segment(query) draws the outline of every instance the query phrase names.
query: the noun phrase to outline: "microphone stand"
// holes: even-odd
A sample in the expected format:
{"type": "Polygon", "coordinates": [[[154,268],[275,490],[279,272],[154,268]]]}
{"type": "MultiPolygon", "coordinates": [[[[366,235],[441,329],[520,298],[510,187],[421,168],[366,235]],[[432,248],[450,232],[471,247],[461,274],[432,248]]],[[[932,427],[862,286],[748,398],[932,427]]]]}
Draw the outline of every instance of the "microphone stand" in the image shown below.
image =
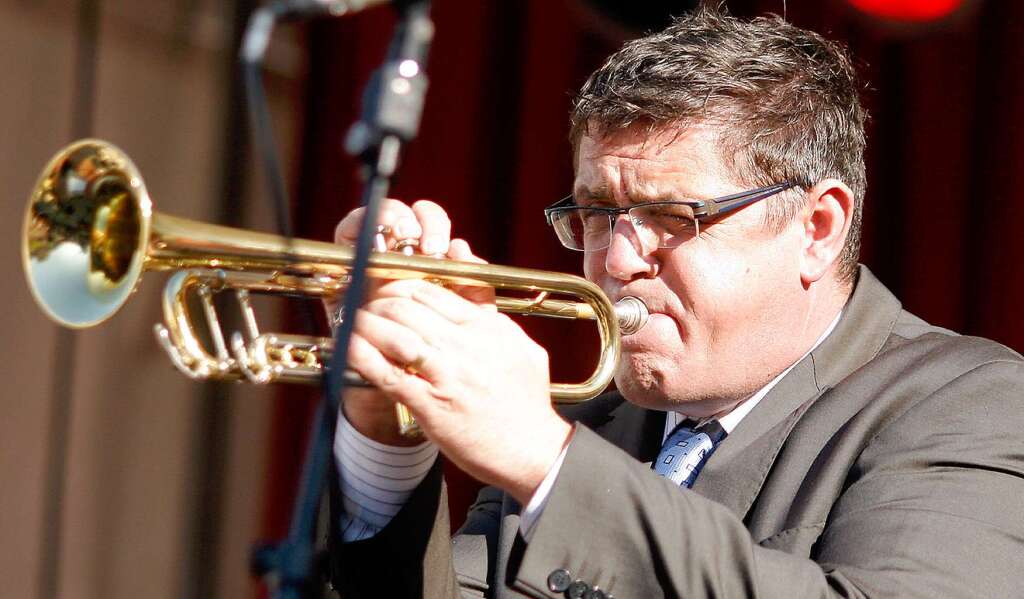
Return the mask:
{"type": "Polygon", "coordinates": [[[315,555],[315,528],[327,470],[330,463],[340,400],[346,385],[344,375],[348,361],[348,348],[358,307],[363,303],[366,287],[366,272],[376,230],[380,203],[386,195],[397,167],[402,144],[412,140],[418,132],[427,84],[424,68],[435,27],[429,17],[429,0],[395,0],[400,19],[383,65],[374,73],[364,95],[362,117],[350,130],[345,142],[346,151],[362,161],[364,219],[360,230],[343,309],[346,316],[335,332],[335,350],[324,377],[323,396],[318,408],[288,535],[282,542],[253,548],[252,570],[272,582],[274,597],[281,599],[313,598],[320,595],[317,572],[324,562],[315,555]]]}

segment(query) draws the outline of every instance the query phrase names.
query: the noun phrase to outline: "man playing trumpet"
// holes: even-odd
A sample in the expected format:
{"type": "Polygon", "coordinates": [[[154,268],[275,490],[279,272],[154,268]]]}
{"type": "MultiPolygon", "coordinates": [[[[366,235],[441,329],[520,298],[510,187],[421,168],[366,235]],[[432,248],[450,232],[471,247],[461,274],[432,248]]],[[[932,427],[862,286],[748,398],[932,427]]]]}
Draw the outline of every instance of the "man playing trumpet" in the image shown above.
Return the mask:
{"type": "MultiPolygon", "coordinates": [[[[615,392],[558,413],[550,404],[547,354],[494,306],[487,291],[458,293],[414,279],[377,287],[358,316],[349,364],[377,388],[347,390],[335,445],[339,477],[332,508],[333,581],[343,596],[643,597],[780,596],[1009,596],[1020,593],[1019,565],[1024,562],[1024,452],[1019,438],[1024,419],[1017,400],[1024,385],[1024,362],[1004,347],[930,326],[907,312],[857,259],[861,208],[865,193],[864,120],[854,68],[840,46],[774,17],[743,21],[703,8],[665,30],[627,44],[590,77],[575,99],[572,116],[575,179],[572,195],[545,211],[563,246],[581,252],[586,276],[614,300],[639,297],[651,312],[645,327],[623,338],[615,392]],[[459,533],[451,540],[438,453],[487,484],[459,533]],[[428,439],[413,442],[398,434],[393,403],[407,405],[428,439]]],[[[382,244],[460,260],[478,260],[465,241],[451,238],[447,214],[434,202],[391,202],[382,211],[382,244]]],[[[337,241],[351,245],[362,215],[357,209],[338,224],[337,241]]]]}

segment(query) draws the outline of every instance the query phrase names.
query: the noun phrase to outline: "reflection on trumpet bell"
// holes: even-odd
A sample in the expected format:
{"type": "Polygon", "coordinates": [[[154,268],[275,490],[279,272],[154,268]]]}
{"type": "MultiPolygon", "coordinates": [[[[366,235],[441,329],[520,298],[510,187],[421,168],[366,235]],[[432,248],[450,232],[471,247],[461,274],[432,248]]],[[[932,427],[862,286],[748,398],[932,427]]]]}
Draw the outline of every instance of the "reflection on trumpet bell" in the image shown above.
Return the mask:
{"type": "Polygon", "coordinates": [[[25,219],[22,246],[23,265],[34,297],[51,318],[64,325],[79,328],[97,324],[123,304],[131,293],[142,270],[145,256],[137,251],[140,243],[145,243],[149,231],[151,204],[138,172],[128,158],[114,147],[94,140],[85,140],[71,145],[56,155],[45,168],[32,193],[25,219]]]}
{"type": "MultiPolygon", "coordinates": [[[[190,377],[205,379],[318,383],[333,348],[331,338],[260,333],[249,299],[250,293],[298,296],[316,299],[335,297],[346,285],[354,255],[353,249],[325,242],[296,239],[208,224],[155,213],[138,169],[120,149],[99,140],[81,140],[58,152],[44,169],[28,203],[22,241],[23,266],[34,297],[47,315],[62,325],[79,328],[95,325],[112,316],[127,300],[145,271],[171,271],[162,299],[164,322],[155,328],[156,336],[176,366],[190,377]],[[213,293],[234,290],[242,315],[243,333],[233,336],[229,350],[212,301],[213,293]],[[213,350],[206,350],[197,333],[188,300],[194,295],[201,305],[213,350]]],[[[551,384],[552,398],[562,402],[577,402],[596,396],[611,382],[619,352],[620,327],[628,334],[646,323],[647,308],[638,298],[626,298],[614,306],[596,285],[580,277],[552,272],[383,252],[370,257],[368,276],[387,280],[420,278],[446,285],[494,287],[499,310],[521,314],[595,320],[601,340],[600,358],[592,375],[580,384],[551,384]]],[[[345,377],[357,384],[354,373],[345,377]]]]}

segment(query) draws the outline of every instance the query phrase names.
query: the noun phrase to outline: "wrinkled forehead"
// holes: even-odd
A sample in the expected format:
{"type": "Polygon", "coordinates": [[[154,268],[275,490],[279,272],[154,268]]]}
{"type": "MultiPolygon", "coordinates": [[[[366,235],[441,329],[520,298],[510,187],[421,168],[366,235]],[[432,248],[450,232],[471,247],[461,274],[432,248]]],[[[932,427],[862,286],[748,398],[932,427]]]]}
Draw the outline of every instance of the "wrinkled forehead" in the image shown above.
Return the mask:
{"type": "Polygon", "coordinates": [[[712,126],[692,126],[684,128],[667,128],[651,131],[638,127],[596,135],[583,135],[576,147],[574,193],[578,200],[599,198],[620,202],[648,201],[674,195],[702,196],[719,190],[733,182],[733,174],[720,157],[718,131],[712,126]]]}

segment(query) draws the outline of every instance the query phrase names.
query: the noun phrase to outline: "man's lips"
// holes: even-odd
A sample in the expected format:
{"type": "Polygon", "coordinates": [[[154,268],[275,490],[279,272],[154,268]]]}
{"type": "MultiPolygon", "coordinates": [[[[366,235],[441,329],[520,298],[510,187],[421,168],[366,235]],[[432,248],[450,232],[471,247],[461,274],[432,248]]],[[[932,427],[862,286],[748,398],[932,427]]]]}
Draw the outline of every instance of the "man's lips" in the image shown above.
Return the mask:
{"type": "Polygon", "coordinates": [[[644,303],[649,314],[647,323],[633,334],[621,336],[623,340],[634,338],[639,339],[645,337],[644,333],[647,329],[658,328],[668,325],[677,331],[675,335],[682,335],[682,320],[676,316],[682,313],[675,306],[668,304],[665,290],[650,284],[657,282],[644,280],[645,281],[633,281],[625,285],[605,288],[605,292],[613,303],[617,302],[626,297],[635,297],[644,303]]]}

